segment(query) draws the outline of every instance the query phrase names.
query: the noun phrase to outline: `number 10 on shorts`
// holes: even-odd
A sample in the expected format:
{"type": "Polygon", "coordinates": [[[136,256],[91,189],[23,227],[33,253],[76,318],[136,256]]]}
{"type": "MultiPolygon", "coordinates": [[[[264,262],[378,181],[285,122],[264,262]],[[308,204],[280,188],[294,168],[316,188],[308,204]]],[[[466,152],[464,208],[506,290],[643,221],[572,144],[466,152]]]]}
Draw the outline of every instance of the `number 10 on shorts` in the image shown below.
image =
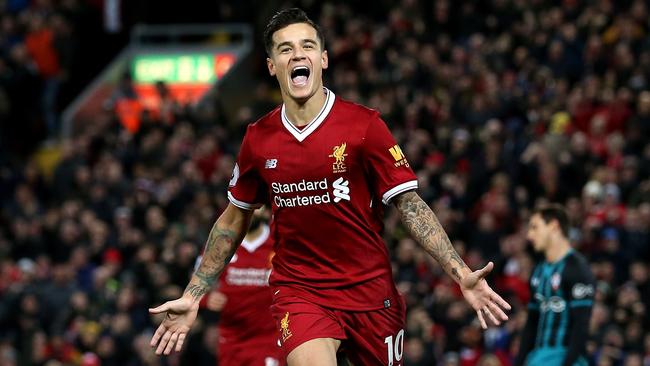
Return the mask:
{"type": "Polygon", "coordinates": [[[402,358],[403,354],[404,329],[401,329],[397,334],[394,339],[392,335],[385,338],[384,342],[387,346],[388,366],[393,366],[394,362],[400,362],[402,358]]]}

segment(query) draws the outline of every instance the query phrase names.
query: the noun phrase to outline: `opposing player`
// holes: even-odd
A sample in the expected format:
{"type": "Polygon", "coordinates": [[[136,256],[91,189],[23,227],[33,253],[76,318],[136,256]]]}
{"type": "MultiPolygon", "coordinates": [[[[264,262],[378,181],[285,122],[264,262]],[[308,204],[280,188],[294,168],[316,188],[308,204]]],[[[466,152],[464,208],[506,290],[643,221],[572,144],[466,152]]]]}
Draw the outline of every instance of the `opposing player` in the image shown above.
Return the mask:
{"type": "Polygon", "coordinates": [[[278,12],[268,24],[264,34],[268,72],[278,80],[284,104],[249,126],[242,143],[228,193],[230,204],[214,225],[206,245],[205,256],[181,298],[151,309],[152,313],[168,313],[150,341],[158,354],[179,350],[196,315],[197,305],[234,253],[249,223],[251,210],[263,204],[271,204],[277,240],[270,282],[274,294],[272,312],[278,329],[282,352],[281,362],[287,361],[289,365],[335,365],[337,351],[345,352],[354,365],[402,365],[405,313],[404,303],[392,280],[388,252],[382,240],[382,205],[393,204],[399,210],[404,225],[429,254],[436,258],[445,270],[459,284],[465,298],[476,311],[484,328],[489,320],[497,325],[508,317],[503,310],[510,306],[489,287],[484,278],[492,269],[492,263],[473,273],[457,253],[430,207],[416,194],[417,180],[407,160],[377,112],[339,98],[322,84],[322,70],[328,68],[328,56],[321,30],[299,8],[278,12]]]}
{"type": "Polygon", "coordinates": [[[220,312],[218,327],[219,332],[217,352],[219,366],[239,366],[243,365],[274,366],[279,365],[280,349],[277,344],[278,336],[270,310],[272,294],[267,281],[271,270],[271,260],[274,254],[271,232],[268,224],[270,213],[266,208],[259,208],[253,215],[250,229],[219,279],[219,286],[205,297],[207,309],[220,312]]]}
{"type": "Polygon", "coordinates": [[[562,206],[552,205],[536,211],[529,220],[528,237],[535,250],[544,254],[545,261],[537,265],[530,279],[531,299],[528,308],[528,317],[521,336],[520,349],[514,365],[560,365],[567,366],[588,364],[585,356],[591,310],[593,303],[595,282],[588,263],[583,256],[573,250],[567,237],[569,223],[567,215],[562,206]]]}

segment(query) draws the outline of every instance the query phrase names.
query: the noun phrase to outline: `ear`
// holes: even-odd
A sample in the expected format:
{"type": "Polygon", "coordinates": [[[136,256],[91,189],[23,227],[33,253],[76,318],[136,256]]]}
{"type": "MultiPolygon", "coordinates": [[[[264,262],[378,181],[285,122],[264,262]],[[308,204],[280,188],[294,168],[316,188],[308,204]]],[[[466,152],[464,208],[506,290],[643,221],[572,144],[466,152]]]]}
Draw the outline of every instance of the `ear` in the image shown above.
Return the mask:
{"type": "Polygon", "coordinates": [[[267,62],[267,66],[269,73],[271,76],[275,76],[276,75],[275,66],[272,59],[267,57],[266,62],[267,62]]]}
{"type": "Polygon", "coordinates": [[[556,219],[552,219],[548,224],[552,229],[558,231],[556,232],[561,233],[562,231],[561,227],[558,220],[556,219]]]}
{"type": "Polygon", "coordinates": [[[321,54],[321,63],[322,69],[327,69],[328,67],[328,55],[327,50],[324,50],[321,54]]]}

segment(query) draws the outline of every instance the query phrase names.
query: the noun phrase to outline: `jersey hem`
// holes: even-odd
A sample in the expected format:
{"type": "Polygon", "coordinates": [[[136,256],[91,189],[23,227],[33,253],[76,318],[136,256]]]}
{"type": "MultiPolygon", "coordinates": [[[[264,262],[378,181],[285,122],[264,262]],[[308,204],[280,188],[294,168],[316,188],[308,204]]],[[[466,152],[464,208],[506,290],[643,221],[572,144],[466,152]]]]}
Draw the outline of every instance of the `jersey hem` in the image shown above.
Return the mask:
{"type": "Polygon", "coordinates": [[[287,297],[291,298],[292,297],[297,298],[312,303],[321,307],[333,310],[357,312],[377,311],[385,308],[383,304],[383,300],[387,299],[393,302],[398,301],[394,296],[400,296],[398,292],[392,295],[387,295],[387,297],[383,298],[381,302],[377,301],[377,305],[367,306],[353,305],[351,306],[341,305],[346,302],[334,303],[324,302],[322,296],[315,295],[310,291],[303,288],[293,286],[289,284],[278,284],[270,286],[275,294],[279,290],[284,291],[276,296],[274,296],[274,301],[287,297]]]}
{"type": "Polygon", "coordinates": [[[392,199],[396,196],[407,191],[414,190],[418,188],[418,180],[412,180],[400,184],[392,188],[383,194],[382,201],[385,205],[389,204],[392,199]]]}
{"type": "Polygon", "coordinates": [[[261,207],[262,205],[263,204],[257,203],[258,204],[253,204],[238,200],[233,196],[231,192],[228,192],[228,198],[231,203],[235,206],[242,209],[247,210],[253,210],[261,207]]]}

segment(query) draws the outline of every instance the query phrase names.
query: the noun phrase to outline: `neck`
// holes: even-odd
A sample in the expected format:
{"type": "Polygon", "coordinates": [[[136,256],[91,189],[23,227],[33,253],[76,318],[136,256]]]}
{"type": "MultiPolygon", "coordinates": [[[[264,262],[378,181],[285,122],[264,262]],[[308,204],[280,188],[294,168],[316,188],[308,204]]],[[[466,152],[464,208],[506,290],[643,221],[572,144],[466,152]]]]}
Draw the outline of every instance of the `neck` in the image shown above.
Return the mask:
{"type": "Polygon", "coordinates": [[[245,237],[244,236],[244,240],[248,242],[252,242],[259,238],[263,233],[266,226],[265,224],[260,224],[256,229],[249,231],[245,237]]]}
{"type": "Polygon", "coordinates": [[[325,104],[326,98],[326,94],[321,86],[320,90],[315,93],[305,101],[297,101],[290,97],[284,97],[285,111],[286,115],[290,122],[299,127],[309,124],[318,114],[325,104]]]}
{"type": "Polygon", "coordinates": [[[552,263],[556,262],[563,258],[571,249],[569,241],[565,237],[561,237],[552,241],[552,243],[549,247],[545,252],[545,257],[547,262],[552,263]]]}

